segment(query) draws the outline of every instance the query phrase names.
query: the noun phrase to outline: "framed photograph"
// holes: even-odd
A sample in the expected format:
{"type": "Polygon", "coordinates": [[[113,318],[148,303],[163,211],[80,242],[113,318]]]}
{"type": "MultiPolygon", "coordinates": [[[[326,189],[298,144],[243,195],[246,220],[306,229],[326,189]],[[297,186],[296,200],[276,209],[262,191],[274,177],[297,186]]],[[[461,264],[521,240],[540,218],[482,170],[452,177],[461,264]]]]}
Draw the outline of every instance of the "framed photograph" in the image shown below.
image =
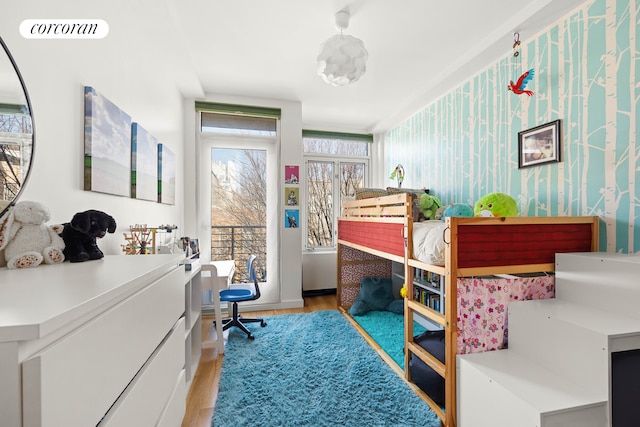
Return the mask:
{"type": "Polygon", "coordinates": [[[523,168],[548,163],[560,162],[561,119],[527,130],[518,133],[518,167],[523,168]]]}
{"type": "Polygon", "coordinates": [[[284,224],[285,228],[298,228],[299,220],[299,211],[297,210],[291,210],[287,209],[286,211],[285,209],[285,220],[284,224]]]}
{"type": "Polygon", "coordinates": [[[293,165],[286,165],[285,168],[285,184],[299,184],[299,166],[293,165]]]}
{"type": "Polygon", "coordinates": [[[285,187],[285,194],[284,194],[287,206],[299,206],[299,188],[295,187],[285,187]]]}

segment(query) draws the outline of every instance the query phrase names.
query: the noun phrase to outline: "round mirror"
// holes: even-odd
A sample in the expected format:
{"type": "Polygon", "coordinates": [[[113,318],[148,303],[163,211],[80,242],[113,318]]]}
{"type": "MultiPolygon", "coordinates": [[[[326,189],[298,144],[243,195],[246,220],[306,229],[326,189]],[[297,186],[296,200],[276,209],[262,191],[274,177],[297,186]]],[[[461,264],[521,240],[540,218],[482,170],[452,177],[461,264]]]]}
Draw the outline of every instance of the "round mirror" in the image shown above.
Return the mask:
{"type": "Polygon", "coordinates": [[[0,44],[2,48],[0,52],[0,218],[4,215],[7,209],[15,203],[23,191],[32,165],[35,139],[31,105],[24,82],[17,66],[5,43],[0,36],[0,44]]]}

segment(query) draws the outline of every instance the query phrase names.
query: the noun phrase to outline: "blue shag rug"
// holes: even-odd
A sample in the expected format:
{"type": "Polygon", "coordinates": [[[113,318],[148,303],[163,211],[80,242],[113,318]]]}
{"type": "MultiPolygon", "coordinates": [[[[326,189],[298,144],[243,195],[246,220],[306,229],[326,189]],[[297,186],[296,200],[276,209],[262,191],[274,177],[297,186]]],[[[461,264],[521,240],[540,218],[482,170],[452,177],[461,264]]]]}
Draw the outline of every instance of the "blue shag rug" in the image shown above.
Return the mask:
{"type": "Polygon", "coordinates": [[[223,360],[219,392],[212,420],[213,427],[274,426],[368,426],[405,426],[440,427],[440,421],[427,405],[409,387],[375,352],[342,314],[335,310],[266,317],[267,327],[261,328],[257,322],[248,326],[255,335],[255,340],[248,340],[245,334],[235,328],[231,329],[223,360]]]}
{"type": "MultiPolygon", "coordinates": [[[[404,316],[402,315],[387,311],[369,311],[362,316],[351,316],[387,354],[397,363],[400,368],[404,370],[404,316]]],[[[414,321],[414,325],[413,336],[417,335],[425,331],[426,328],[414,321]]]]}

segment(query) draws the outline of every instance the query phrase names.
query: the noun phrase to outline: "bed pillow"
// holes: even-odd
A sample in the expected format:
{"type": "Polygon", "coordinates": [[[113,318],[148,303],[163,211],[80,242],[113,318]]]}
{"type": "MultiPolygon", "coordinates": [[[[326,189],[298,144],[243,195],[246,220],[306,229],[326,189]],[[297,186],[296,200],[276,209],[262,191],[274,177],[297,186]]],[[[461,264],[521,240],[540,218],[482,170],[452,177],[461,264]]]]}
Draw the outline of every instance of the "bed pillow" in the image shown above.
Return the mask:
{"type": "Polygon", "coordinates": [[[361,278],[360,287],[358,295],[355,301],[348,312],[353,316],[358,316],[363,315],[370,311],[385,311],[395,299],[393,295],[392,286],[392,282],[390,278],[379,278],[374,277],[370,278],[361,278]]]}
{"type": "Polygon", "coordinates": [[[385,189],[375,188],[360,188],[355,190],[355,196],[356,200],[360,200],[370,198],[375,198],[384,196],[389,195],[385,189]]]}
{"type": "Polygon", "coordinates": [[[414,225],[413,230],[413,255],[415,259],[427,264],[442,266],[445,264],[446,248],[446,244],[444,238],[444,233],[448,227],[446,222],[438,221],[426,221],[414,225]]]}

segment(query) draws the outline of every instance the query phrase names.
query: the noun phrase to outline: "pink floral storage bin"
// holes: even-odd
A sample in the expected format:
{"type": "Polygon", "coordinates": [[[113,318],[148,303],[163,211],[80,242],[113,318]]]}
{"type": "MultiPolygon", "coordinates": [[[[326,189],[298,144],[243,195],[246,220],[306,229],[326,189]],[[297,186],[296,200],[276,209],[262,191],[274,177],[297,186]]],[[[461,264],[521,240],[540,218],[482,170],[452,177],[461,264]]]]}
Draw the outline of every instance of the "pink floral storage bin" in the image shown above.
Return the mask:
{"type": "Polygon", "coordinates": [[[511,301],[546,299],[555,297],[555,284],[554,277],[550,275],[545,276],[506,278],[458,278],[457,289],[458,322],[457,353],[462,354],[481,352],[506,348],[508,335],[507,314],[508,306],[511,301]]]}

